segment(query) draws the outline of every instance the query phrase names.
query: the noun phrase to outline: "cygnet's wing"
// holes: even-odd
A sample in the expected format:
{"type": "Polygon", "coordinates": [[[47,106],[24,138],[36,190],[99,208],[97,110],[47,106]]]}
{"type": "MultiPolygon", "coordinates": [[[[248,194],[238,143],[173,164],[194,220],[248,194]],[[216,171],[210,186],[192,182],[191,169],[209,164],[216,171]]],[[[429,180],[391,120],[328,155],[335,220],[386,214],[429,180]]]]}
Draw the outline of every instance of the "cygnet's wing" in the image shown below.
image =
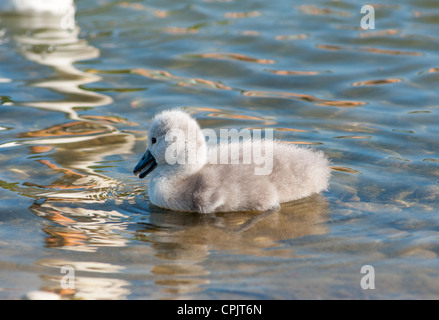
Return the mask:
{"type": "Polygon", "coordinates": [[[272,209],[281,203],[296,200],[327,189],[330,172],[329,162],[322,152],[283,143],[276,142],[269,146],[262,147],[262,151],[253,149],[252,141],[246,141],[237,145],[232,143],[218,146],[209,150],[209,162],[199,173],[199,185],[195,193],[194,201],[209,210],[216,211],[254,210],[261,211],[272,209]]]}

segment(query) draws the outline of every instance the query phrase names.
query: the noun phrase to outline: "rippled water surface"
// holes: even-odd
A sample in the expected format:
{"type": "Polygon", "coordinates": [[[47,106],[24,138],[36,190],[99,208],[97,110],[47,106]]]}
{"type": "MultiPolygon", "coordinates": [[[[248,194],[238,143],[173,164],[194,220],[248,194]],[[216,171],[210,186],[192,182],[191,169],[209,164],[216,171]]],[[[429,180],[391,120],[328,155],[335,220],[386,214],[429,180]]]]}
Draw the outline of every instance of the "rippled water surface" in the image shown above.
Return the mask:
{"type": "Polygon", "coordinates": [[[34,290],[55,292],[65,299],[323,299],[439,298],[439,90],[439,2],[427,0],[382,1],[375,4],[375,30],[361,29],[361,6],[358,1],[241,1],[233,0],[151,1],[77,0],[76,30],[63,30],[56,19],[1,15],[0,41],[0,299],[17,299],[34,290]],[[156,208],[148,202],[147,181],[137,179],[131,172],[144,148],[151,117],[158,111],[178,105],[193,113],[204,128],[274,128],[275,137],[294,144],[310,145],[331,157],[333,173],[329,192],[285,205],[275,214],[228,213],[212,215],[177,213],[156,208]],[[363,264],[375,267],[375,290],[365,290],[360,286],[363,264]],[[63,268],[70,265],[75,272],[75,289],[62,286],[63,268]]]}

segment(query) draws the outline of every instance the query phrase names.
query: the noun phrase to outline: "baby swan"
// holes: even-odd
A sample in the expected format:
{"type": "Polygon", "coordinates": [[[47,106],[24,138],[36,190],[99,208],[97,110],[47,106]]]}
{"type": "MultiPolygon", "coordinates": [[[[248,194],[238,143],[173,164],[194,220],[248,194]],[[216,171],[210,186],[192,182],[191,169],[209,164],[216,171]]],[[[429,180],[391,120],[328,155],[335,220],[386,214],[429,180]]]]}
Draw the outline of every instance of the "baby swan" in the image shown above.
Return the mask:
{"type": "Polygon", "coordinates": [[[327,189],[330,173],[329,161],[322,152],[274,141],[267,138],[261,140],[251,139],[222,143],[208,148],[205,135],[197,123],[190,115],[181,110],[167,110],[156,115],[149,130],[147,150],[134,169],[134,174],[142,178],[149,174],[151,178],[148,191],[150,200],[154,205],[172,210],[204,213],[242,211],[265,211],[279,208],[281,203],[296,200],[327,189]]]}

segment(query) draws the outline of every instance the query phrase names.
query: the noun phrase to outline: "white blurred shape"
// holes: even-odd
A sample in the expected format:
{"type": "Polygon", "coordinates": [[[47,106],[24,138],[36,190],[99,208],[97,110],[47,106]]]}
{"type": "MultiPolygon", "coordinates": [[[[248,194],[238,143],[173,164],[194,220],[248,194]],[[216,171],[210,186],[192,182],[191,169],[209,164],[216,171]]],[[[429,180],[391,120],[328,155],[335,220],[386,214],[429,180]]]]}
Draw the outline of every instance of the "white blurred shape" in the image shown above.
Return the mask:
{"type": "Polygon", "coordinates": [[[25,14],[37,14],[46,13],[56,15],[63,15],[73,9],[74,11],[74,5],[73,0],[1,0],[0,5],[0,11],[7,12],[13,12],[25,14]]]}

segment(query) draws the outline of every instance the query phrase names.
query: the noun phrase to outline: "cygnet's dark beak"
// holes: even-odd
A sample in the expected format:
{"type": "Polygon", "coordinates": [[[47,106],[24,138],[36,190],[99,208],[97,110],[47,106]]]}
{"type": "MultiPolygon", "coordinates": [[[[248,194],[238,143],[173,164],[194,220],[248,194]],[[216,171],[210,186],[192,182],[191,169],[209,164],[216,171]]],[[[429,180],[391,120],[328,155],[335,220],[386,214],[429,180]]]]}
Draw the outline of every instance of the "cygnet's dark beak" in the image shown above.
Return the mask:
{"type": "Polygon", "coordinates": [[[144,155],[143,155],[141,159],[135,167],[133,171],[133,172],[137,177],[138,173],[141,180],[143,178],[152,171],[157,165],[155,159],[152,155],[148,149],[144,155]]]}

